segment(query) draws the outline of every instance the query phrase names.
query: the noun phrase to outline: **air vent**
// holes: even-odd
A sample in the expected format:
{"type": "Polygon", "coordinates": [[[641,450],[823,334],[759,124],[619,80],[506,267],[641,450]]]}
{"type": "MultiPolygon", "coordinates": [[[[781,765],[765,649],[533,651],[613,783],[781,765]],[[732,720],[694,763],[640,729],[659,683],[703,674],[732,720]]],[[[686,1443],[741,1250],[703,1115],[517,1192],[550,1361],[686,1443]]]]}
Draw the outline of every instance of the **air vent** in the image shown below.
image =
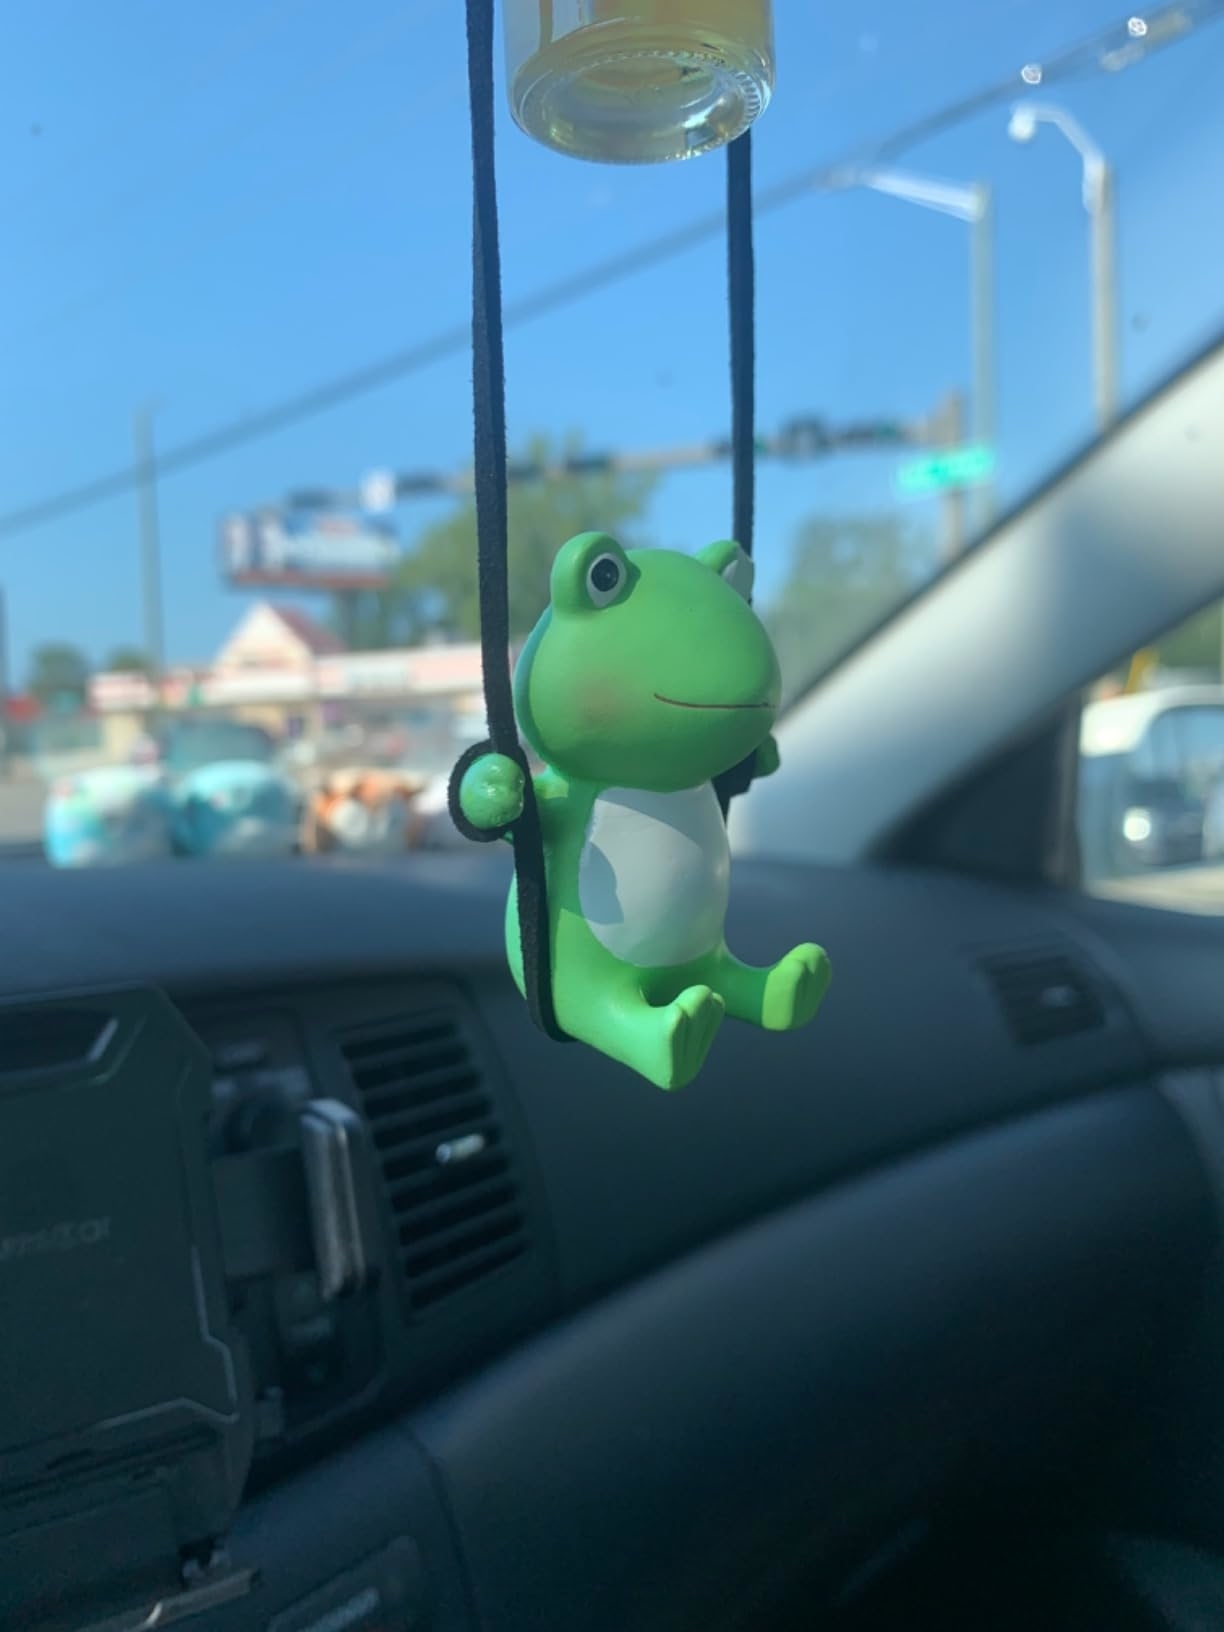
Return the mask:
{"type": "Polygon", "coordinates": [[[1103,1026],[1106,1016],[1102,999],[1091,973],[1068,956],[1059,953],[1005,956],[985,961],[983,967],[992,984],[1014,1039],[1027,1047],[1059,1039],[1103,1026]]]}
{"type": "Polygon", "coordinates": [[[436,1012],[403,1017],[347,1034],[341,1045],[378,1154],[397,1235],[399,1255],[411,1308],[420,1313],[519,1258],[528,1246],[521,1200],[493,1101],[456,1016],[436,1012]]]}

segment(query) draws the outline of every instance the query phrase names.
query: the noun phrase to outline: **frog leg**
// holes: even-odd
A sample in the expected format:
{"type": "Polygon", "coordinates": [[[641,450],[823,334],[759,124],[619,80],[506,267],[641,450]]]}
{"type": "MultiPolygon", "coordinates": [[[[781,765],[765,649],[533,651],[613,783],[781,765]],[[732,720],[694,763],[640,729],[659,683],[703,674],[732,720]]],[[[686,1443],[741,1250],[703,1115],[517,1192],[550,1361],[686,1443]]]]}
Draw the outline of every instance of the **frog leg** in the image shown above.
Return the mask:
{"type": "MultiPolygon", "coordinates": [[[[562,910],[556,920],[552,961],[553,1003],[558,1024],[567,1034],[621,1063],[659,1087],[668,1090],[686,1086],[699,1073],[724,1015],[724,1000],[697,978],[674,989],[660,990],[653,971],[640,969],[613,956],[600,944],[578,916],[562,910]]],[[[523,991],[522,961],[513,891],[507,910],[507,951],[515,981],[523,991]]]]}
{"type": "Polygon", "coordinates": [[[652,1004],[643,988],[642,971],[609,957],[609,967],[600,973],[597,985],[571,993],[565,978],[554,982],[558,1020],[575,1037],[634,1070],[661,1089],[683,1088],[699,1074],[724,1015],[724,999],[704,984],[692,983],[665,1004],[652,1004]]]}
{"type": "Polygon", "coordinates": [[[702,980],[723,999],[728,1015],[770,1030],[785,1031],[799,1028],[814,1017],[831,980],[831,964],[823,949],[810,942],[797,946],[772,966],[761,968],[744,964],[723,946],[690,968],[693,978],[702,980]]]}

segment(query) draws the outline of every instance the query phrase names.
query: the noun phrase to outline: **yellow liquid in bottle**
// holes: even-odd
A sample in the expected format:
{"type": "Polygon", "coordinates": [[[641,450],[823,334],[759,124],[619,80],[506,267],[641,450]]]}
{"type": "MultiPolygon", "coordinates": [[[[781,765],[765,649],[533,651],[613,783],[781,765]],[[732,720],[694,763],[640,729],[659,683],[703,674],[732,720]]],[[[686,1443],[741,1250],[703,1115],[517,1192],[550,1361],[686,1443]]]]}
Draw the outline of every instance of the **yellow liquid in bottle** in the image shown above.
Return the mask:
{"type": "Polygon", "coordinates": [[[530,135],[555,150],[586,159],[621,164],[665,162],[695,156],[737,138],[764,111],[772,93],[774,75],[771,0],[506,0],[506,36],[512,109],[517,122],[530,135]]]}

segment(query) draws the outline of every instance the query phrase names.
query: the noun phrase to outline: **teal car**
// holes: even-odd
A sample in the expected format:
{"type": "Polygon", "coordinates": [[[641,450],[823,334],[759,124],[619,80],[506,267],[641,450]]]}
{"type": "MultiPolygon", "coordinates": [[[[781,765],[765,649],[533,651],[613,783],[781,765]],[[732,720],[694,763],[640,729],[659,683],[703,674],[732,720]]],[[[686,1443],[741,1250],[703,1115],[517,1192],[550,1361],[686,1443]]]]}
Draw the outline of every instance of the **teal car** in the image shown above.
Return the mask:
{"type": "Polygon", "coordinates": [[[177,853],[192,857],[267,857],[293,854],[300,844],[301,798],[295,786],[272,766],[245,759],[207,764],[175,780],[173,796],[173,841],[177,853]]]}
{"type": "Polygon", "coordinates": [[[81,772],[53,784],[43,811],[43,847],[47,860],[57,868],[78,868],[125,864],[169,858],[173,853],[173,801],[168,786],[156,768],[144,766],[114,766],[81,772]]]}

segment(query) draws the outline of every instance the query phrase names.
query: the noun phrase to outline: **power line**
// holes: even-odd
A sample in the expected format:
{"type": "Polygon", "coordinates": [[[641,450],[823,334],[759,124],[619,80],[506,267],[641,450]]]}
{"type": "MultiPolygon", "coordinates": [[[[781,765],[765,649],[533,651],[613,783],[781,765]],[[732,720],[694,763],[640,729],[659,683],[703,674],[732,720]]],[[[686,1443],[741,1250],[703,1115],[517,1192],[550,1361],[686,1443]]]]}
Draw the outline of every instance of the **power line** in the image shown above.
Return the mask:
{"type": "MultiPolygon", "coordinates": [[[[331,409],[469,348],[471,332],[466,321],[388,356],[166,450],[158,459],[159,476],[162,480],[250,442],[331,409]]],[[[642,248],[609,258],[592,269],[568,276],[516,302],[506,304],[505,325],[522,324],[676,256],[722,231],[722,212],[714,212],[642,248]]],[[[126,466],[54,496],[0,516],[0,536],[11,535],[80,510],[130,490],[139,478],[136,469],[126,466]]],[[[757,210],[774,208],[811,189],[813,172],[758,197],[757,210]]]]}
{"type": "MultiPolygon", "coordinates": [[[[1224,14],[1224,0],[1185,0],[1147,15],[1147,35],[1138,40],[1124,21],[1040,65],[1038,80],[1032,80],[1033,65],[906,127],[887,138],[836,163],[810,168],[757,194],[756,213],[766,214],[814,191],[839,185],[856,168],[899,152],[1038,83],[1046,86],[1089,72],[1113,72],[1224,14]]],[[[470,329],[463,323],[177,445],[159,456],[159,475],[166,478],[390,384],[469,347],[470,329]]],[[[635,249],[611,257],[589,269],[558,280],[505,307],[506,326],[524,324],[674,258],[723,231],[724,215],[717,210],[635,249]]],[[[80,511],[132,489],[139,482],[139,470],[126,466],[0,516],[0,537],[9,536],[80,511]]]]}

